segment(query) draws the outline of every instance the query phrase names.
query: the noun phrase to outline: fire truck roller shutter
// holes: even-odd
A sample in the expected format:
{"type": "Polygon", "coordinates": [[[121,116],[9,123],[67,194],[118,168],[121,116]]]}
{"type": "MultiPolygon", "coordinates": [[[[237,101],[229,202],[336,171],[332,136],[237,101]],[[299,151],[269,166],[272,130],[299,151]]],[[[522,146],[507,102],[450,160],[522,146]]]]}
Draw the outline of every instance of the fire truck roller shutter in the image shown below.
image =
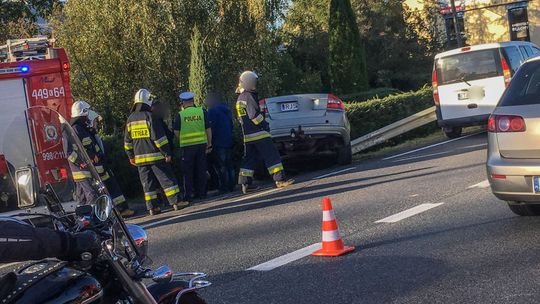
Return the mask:
{"type": "MultiPolygon", "coordinates": [[[[35,164],[32,155],[27,155],[18,151],[9,151],[10,147],[17,147],[18,150],[25,145],[30,145],[31,143],[28,130],[27,121],[24,113],[27,108],[27,99],[24,79],[18,79],[12,79],[0,80],[0,109],[3,109],[0,112],[0,143],[5,143],[5,137],[9,135],[9,141],[14,145],[8,145],[0,146],[0,154],[6,155],[7,161],[16,168],[30,164],[35,164]]],[[[33,151],[30,147],[24,151],[33,151]]]]}

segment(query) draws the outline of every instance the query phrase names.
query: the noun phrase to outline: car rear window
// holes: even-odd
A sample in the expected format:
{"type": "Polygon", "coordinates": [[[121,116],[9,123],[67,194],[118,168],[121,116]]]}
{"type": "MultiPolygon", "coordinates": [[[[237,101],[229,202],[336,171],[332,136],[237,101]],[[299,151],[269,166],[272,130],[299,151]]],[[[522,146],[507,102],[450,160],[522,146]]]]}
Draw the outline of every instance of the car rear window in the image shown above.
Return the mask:
{"type": "Polygon", "coordinates": [[[501,98],[498,106],[510,106],[525,105],[540,104],[540,61],[533,61],[523,65],[514,76],[509,86],[501,98]]]}
{"type": "Polygon", "coordinates": [[[500,57],[499,49],[488,49],[490,50],[473,51],[440,58],[436,61],[436,68],[438,80],[438,84],[441,85],[456,83],[500,76],[503,76],[500,57]]]}

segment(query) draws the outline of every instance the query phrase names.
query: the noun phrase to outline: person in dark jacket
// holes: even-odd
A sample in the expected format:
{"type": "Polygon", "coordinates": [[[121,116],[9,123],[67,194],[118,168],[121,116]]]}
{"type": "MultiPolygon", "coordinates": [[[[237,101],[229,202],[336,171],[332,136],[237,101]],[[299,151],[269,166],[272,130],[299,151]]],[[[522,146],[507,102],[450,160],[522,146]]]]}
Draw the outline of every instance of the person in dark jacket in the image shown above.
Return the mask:
{"type": "Polygon", "coordinates": [[[94,164],[95,168],[106,187],[112,199],[114,205],[123,217],[129,217],[134,215],[135,211],[130,209],[113,172],[108,168],[105,160],[106,154],[105,148],[102,140],[97,131],[98,125],[98,121],[101,120],[101,116],[96,112],[92,110],[89,110],[88,119],[88,129],[95,143],[93,149],[97,152],[99,160],[98,162],[94,164]]]}
{"type": "MultiPolygon", "coordinates": [[[[75,193],[78,201],[81,205],[92,204],[97,198],[91,182],[91,174],[87,163],[75,144],[71,144],[66,147],[67,149],[68,161],[75,185],[75,193]]],[[[95,148],[96,142],[92,139],[93,137],[89,132],[87,123],[90,106],[86,101],[78,101],[73,104],[71,110],[71,119],[70,123],[74,131],[85,148],[87,154],[91,161],[95,164],[100,161],[98,154],[95,148]]]]}
{"type": "Polygon", "coordinates": [[[235,177],[235,172],[232,161],[231,152],[233,142],[232,138],[233,126],[233,121],[232,114],[227,104],[220,101],[219,97],[215,94],[211,94],[206,98],[205,103],[208,108],[208,119],[209,119],[212,131],[212,145],[213,149],[210,155],[211,164],[218,176],[219,186],[220,193],[233,192],[236,184],[235,177]]]}
{"type": "Polygon", "coordinates": [[[172,160],[172,151],[171,146],[163,128],[160,124],[153,122],[158,119],[151,112],[152,97],[149,91],[145,89],[141,89],[135,94],[133,110],[127,121],[124,139],[124,147],[131,164],[137,167],[141,183],[143,187],[146,204],[147,209],[152,216],[161,212],[160,208],[153,205],[156,203],[158,182],[170,203],[176,211],[186,207],[190,204],[181,199],[179,187],[174,173],[170,164],[172,160]]]}
{"type": "Polygon", "coordinates": [[[58,258],[64,260],[79,260],[83,252],[98,253],[101,247],[99,238],[95,232],[89,231],[73,234],[66,232],[62,232],[47,228],[35,228],[23,222],[10,218],[0,218],[0,263],[16,262],[49,258],[58,258]]]}
{"type": "Polygon", "coordinates": [[[160,124],[164,130],[166,136],[172,149],[173,147],[174,149],[174,133],[169,126],[165,121],[166,113],[166,106],[159,100],[153,100],[151,109],[152,113],[156,116],[156,123],[160,124]]]}
{"type": "Polygon", "coordinates": [[[258,102],[257,89],[257,84],[258,78],[257,74],[251,71],[244,71],[239,78],[239,84],[236,93],[239,94],[236,105],[236,109],[239,121],[242,127],[245,149],[240,170],[238,183],[242,186],[242,192],[245,194],[250,191],[257,188],[252,186],[252,182],[255,168],[259,156],[263,159],[269,173],[273,178],[277,187],[280,188],[286,187],[294,183],[293,179],[285,180],[285,174],[280,155],[272,141],[268,123],[265,119],[265,115],[261,110],[258,102]]]}

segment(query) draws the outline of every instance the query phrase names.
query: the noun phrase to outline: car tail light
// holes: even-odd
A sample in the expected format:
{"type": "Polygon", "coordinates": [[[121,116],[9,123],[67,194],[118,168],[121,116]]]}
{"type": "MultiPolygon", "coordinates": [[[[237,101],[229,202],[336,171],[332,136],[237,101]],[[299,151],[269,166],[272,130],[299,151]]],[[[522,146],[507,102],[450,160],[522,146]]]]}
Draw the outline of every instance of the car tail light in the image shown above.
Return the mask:
{"type": "Polygon", "coordinates": [[[492,179],[506,179],[506,175],[495,174],[491,174],[492,179]]]}
{"type": "Polygon", "coordinates": [[[505,58],[501,58],[501,64],[503,72],[505,86],[508,87],[509,83],[510,85],[511,77],[511,71],[507,62],[505,58]]]}
{"type": "Polygon", "coordinates": [[[328,96],[327,109],[338,110],[345,110],[344,103],[339,98],[332,94],[328,94],[328,96]]]}
{"type": "Polygon", "coordinates": [[[268,112],[268,111],[265,99],[261,99],[260,101],[259,99],[259,104],[261,112],[265,113],[266,115],[268,112]]]}
{"type": "Polygon", "coordinates": [[[432,82],[433,94],[434,104],[438,107],[440,103],[440,99],[438,91],[438,84],[437,73],[435,67],[434,68],[432,74],[432,82]]]}
{"type": "Polygon", "coordinates": [[[526,125],[524,120],[521,116],[511,115],[490,115],[488,122],[488,131],[494,133],[503,133],[518,132],[522,132],[526,131],[526,125]]]}

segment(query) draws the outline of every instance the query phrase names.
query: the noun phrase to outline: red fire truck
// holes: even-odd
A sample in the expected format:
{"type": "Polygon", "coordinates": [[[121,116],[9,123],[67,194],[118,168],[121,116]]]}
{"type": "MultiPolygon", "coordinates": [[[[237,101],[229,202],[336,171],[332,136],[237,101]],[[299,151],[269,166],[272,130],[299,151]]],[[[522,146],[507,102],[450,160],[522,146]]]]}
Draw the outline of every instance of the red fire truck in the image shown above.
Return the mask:
{"type": "MultiPolygon", "coordinates": [[[[70,64],[64,49],[54,47],[54,42],[44,37],[39,37],[30,39],[8,40],[6,45],[0,46],[0,142],[19,141],[25,140],[33,146],[35,150],[42,151],[30,160],[24,160],[31,166],[37,168],[39,183],[60,184],[67,179],[68,166],[63,147],[58,138],[60,135],[58,115],[51,115],[52,111],[27,111],[28,108],[38,106],[42,109],[51,109],[61,114],[65,119],[70,119],[70,109],[73,102],[70,85],[70,64]],[[22,115],[32,115],[32,125],[28,124],[29,119],[14,119],[22,115]]],[[[13,198],[13,191],[8,191],[6,187],[13,187],[10,169],[19,165],[10,163],[3,154],[8,147],[0,147],[0,213],[4,215],[15,212],[19,213],[17,206],[17,198],[13,198]]]]}

